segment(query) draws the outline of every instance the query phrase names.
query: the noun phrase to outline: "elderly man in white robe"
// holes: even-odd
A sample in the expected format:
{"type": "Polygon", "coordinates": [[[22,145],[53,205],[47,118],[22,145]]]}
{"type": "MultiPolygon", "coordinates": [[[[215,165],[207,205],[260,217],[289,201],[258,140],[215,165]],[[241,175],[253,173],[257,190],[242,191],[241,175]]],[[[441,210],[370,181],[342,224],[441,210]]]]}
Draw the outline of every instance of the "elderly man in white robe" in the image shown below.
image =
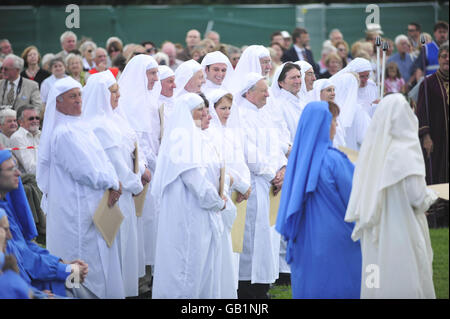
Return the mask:
{"type": "Polygon", "coordinates": [[[133,131],[129,128],[127,119],[120,116],[117,110],[120,95],[118,85],[114,76],[110,71],[106,70],[92,75],[83,89],[83,97],[85,101],[83,111],[83,119],[90,122],[95,134],[103,146],[104,150],[114,167],[122,185],[122,194],[118,203],[120,209],[124,217],[120,229],[118,239],[123,281],[126,297],[138,296],[138,278],[139,263],[137,233],[137,219],[132,195],[137,195],[144,189],[141,180],[141,174],[145,169],[143,161],[141,161],[140,169],[136,172],[133,160],[135,148],[138,141],[133,131]]]}
{"type": "Polygon", "coordinates": [[[108,205],[112,206],[120,197],[121,189],[119,180],[113,166],[93,132],[91,127],[81,119],[81,85],[69,76],[56,82],[50,93],[45,113],[45,119],[38,153],[37,182],[44,195],[42,203],[43,209],[47,214],[47,249],[52,253],[66,260],[82,259],[89,264],[89,275],[80,287],[82,296],[88,298],[123,298],[124,294],[117,243],[115,240],[110,248],[93,222],[93,216],[104,193],[108,191],[108,205]]]}
{"type": "Polygon", "coordinates": [[[204,76],[201,65],[195,60],[192,59],[182,63],[176,70],[175,73],[175,80],[176,88],[174,94],[174,98],[177,99],[185,94],[190,93],[202,93],[201,89],[205,81],[204,76]]]}
{"type": "Polygon", "coordinates": [[[236,67],[234,70],[233,75],[226,79],[223,84],[234,96],[239,93],[242,88],[245,84],[245,77],[248,73],[253,72],[261,74],[264,77],[268,77],[269,73],[272,68],[271,59],[269,50],[265,47],[261,45],[251,45],[246,48],[242,54],[236,67]]]}
{"type": "Polygon", "coordinates": [[[159,76],[161,84],[161,93],[158,99],[159,112],[160,124],[160,143],[163,136],[164,128],[170,116],[173,112],[174,108],[174,90],[176,87],[175,78],[175,74],[171,68],[165,65],[159,65],[158,68],[159,76]]]}
{"type": "Polygon", "coordinates": [[[187,93],[176,101],[177,112],[170,118],[162,144],[152,187],[153,196],[161,198],[161,212],[159,221],[152,297],[158,299],[162,298],[191,299],[220,297],[220,274],[216,265],[220,251],[223,226],[220,211],[227,206],[228,198],[219,196],[219,180],[221,164],[218,151],[202,135],[202,120],[206,111],[203,99],[197,94],[187,93]]]}
{"type": "Polygon", "coordinates": [[[151,274],[151,266],[154,265],[154,261],[156,242],[157,222],[157,202],[151,195],[150,190],[151,186],[146,185],[150,183],[152,174],[154,172],[159,148],[160,134],[160,122],[158,106],[158,100],[161,90],[161,84],[158,77],[158,64],[151,56],[145,55],[137,55],[130,60],[126,66],[118,82],[121,92],[119,100],[119,108],[122,109],[128,120],[130,125],[135,131],[138,137],[139,145],[145,158],[146,166],[145,172],[142,176],[142,181],[146,195],[142,215],[138,219],[139,272],[140,282],[140,286],[139,290],[140,294],[147,293],[150,291],[151,274]]]}
{"type": "Polygon", "coordinates": [[[371,117],[372,117],[380,100],[377,85],[370,77],[372,71],[372,67],[371,62],[363,58],[355,58],[343,69],[334,75],[329,79],[333,80],[339,78],[342,74],[352,72],[359,74],[359,80],[358,99],[357,101],[369,115],[371,117]]]}
{"type": "Polygon", "coordinates": [[[282,186],[287,159],[279,141],[278,129],[270,117],[269,113],[264,110],[269,94],[268,87],[262,75],[257,73],[249,73],[245,79],[245,84],[241,90],[238,103],[241,126],[244,132],[244,152],[247,164],[251,173],[251,184],[252,192],[248,200],[245,227],[243,250],[240,257],[238,298],[267,298],[268,287],[279,277],[279,263],[280,235],[270,223],[269,216],[270,206],[269,193],[272,187],[274,193],[280,192],[282,186]]]}
{"type": "Polygon", "coordinates": [[[214,51],[206,54],[201,63],[202,70],[203,70],[205,79],[205,83],[202,87],[202,92],[206,95],[215,89],[227,89],[223,84],[228,82],[228,78],[232,78],[234,70],[227,56],[225,56],[222,52],[218,51],[214,51]]]}
{"type": "Polygon", "coordinates": [[[353,179],[353,187],[345,217],[345,222],[356,223],[351,236],[354,241],[361,240],[362,260],[361,298],[370,299],[414,299],[419,298],[436,299],[433,282],[433,256],[427,219],[425,213],[437,199],[436,194],[426,186],[424,160],[418,134],[418,120],[408,103],[401,93],[389,95],[382,99],[373,117],[360,151],[353,179]]]}

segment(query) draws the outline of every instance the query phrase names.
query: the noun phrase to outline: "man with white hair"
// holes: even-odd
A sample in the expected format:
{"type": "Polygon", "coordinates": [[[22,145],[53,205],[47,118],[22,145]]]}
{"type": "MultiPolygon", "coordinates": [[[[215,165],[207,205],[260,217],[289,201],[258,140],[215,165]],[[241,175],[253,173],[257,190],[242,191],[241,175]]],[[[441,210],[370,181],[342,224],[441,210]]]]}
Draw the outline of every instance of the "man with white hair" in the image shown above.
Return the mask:
{"type": "Polygon", "coordinates": [[[18,128],[16,115],[16,111],[12,110],[7,106],[0,106],[0,144],[4,147],[10,147],[10,138],[14,132],[16,132],[17,128],[18,128]]]}
{"type": "Polygon", "coordinates": [[[166,54],[169,58],[169,62],[168,66],[174,71],[176,70],[179,65],[183,63],[184,62],[178,59],[177,58],[176,53],[176,49],[175,45],[171,42],[168,41],[163,43],[161,47],[161,51],[166,54]]]}
{"type": "Polygon", "coordinates": [[[76,50],[77,46],[77,37],[75,33],[71,31],[66,31],[61,35],[60,40],[62,51],[56,54],[56,57],[63,57],[63,61],[71,51],[76,50]]]}
{"type": "Polygon", "coordinates": [[[412,82],[415,80],[415,76],[412,74],[411,69],[415,59],[413,57],[410,52],[411,52],[411,45],[409,40],[406,35],[400,34],[395,39],[395,44],[398,52],[390,57],[387,61],[387,63],[394,62],[396,63],[400,71],[400,73],[405,82],[411,87],[412,82]]]}
{"type": "Polygon", "coordinates": [[[100,47],[95,50],[95,56],[94,61],[96,66],[88,71],[91,74],[93,74],[104,71],[107,69],[109,69],[116,79],[119,72],[119,69],[116,67],[111,67],[107,68],[107,57],[108,59],[107,51],[103,48],[100,47]]]}
{"type": "Polygon", "coordinates": [[[161,128],[160,136],[160,140],[162,139],[164,132],[164,127],[173,111],[174,101],[173,97],[176,86],[175,81],[175,74],[170,67],[161,64],[158,68],[161,84],[161,93],[158,100],[161,128]]]}
{"type": "Polygon", "coordinates": [[[15,110],[24,105],[32,105],[40,109],[42,105],[38,83],[20,76],[20,72],[22,71],[24,64],[24,60],[21,58],[13,54],[9,54],[4,60],[2,66],[3,80],[0,80],[0,105],[10,105],[15,110]]]}
{"type": "Polygon", "coordinates": [[[84,298],[124,298],[124,294],[117,240],[109,247],[94,223],[93,216],[102,198],[106,193],[108,206],[113,206],[118,200],[121,194],[121,185],[114,168],[104,151],[102,146],[89,125],[81,117],[82,104],[81,95],[81,84],[69,76],[57,81],[51,90],[45,112],[45,119],[39,147],[36,179],[39,187],[44,194],[41,205],[47,216],[46,244],[49,251],[65,260],[84,260],[89,266],[89,274],[83,284],[74,290],[84,298]]]}
{"type": "Polygon", "coordinates": [[[17,119],[20,125],[19,129],[11,136],[10,143],[11,147],[17,148],[21,149],[13,151],[13,152],[18,161],[19,169],[23,174],[36,174],[37,152],[37,148],[39,144],[41,133],[39,129],[40,123],[39,111],[34,107],[30,105],[26,105],[19,108],[17,112],[17,119]],[[31,146],[35,148],[26,149],[31,146]]]}
{"type": "Polygon", "coordinates": [[[342,41],[344,39],[343,35],[339,29],[332,29],[329,35],[329,39],[332,43],[333,45],[339,41],[342,41]]]}
{"type": "Polygon", "coordinates": [[[209,39],[213,41],[216,46],[218,46],[220,43],[220,36],[218,32],[214,31],[210,30],[212,31],[207,32],[205,36],[205,39],[209,39]]]}
{"type": "Polygon", "coordinates": [[[241,125],[244,133],[244,155],[251,174],[251,193],[247,203],[243,250],[240,256],[238,298],[250,298],[267,299],[267,293],[269,289],[269,285],[277,280],[279,273],[279,260],[280,236],[270,224],[269,216],[270,206],[269,193],[273,190],[274,193],[280,192],[284,177],[285,167],[287,160],[279,142],[278,131],[268,113],[264,111],[269,93],[267,84],[261,74],[252,72],[246,75],[243,86],[239,92],[237,104],[239,108],[241,125]]]}
{"type": "Polygon", "coordinates": [[[206,54],[202,61],[201,66],[204,73],[206,79],[206,83],[202,87],[202,91],[205,95],[214,89],[218,89],[223,88],[223,84],[226,78],[230,78],[232,75],[233,69],[229,60],[222,52],[218,51],[214,51],[206,54]]]}
{"type": "Polygon", "coordinates": [[[174,95],[175,99],[177,99],[183,95],[187,93],[202,93],[201,89],[205,81],[201,65],[195,60],[191,59],[183,63],[179,66],[175,72],[175,79],[176,89],[174,95]]]}
{"type": "Polygon", "coordinates": [[[12,54],[13,52],[11,44],[8,39],[4,39],[0,40],[0,59],[1,59],[5,58],[8,54],[12,54]]]}

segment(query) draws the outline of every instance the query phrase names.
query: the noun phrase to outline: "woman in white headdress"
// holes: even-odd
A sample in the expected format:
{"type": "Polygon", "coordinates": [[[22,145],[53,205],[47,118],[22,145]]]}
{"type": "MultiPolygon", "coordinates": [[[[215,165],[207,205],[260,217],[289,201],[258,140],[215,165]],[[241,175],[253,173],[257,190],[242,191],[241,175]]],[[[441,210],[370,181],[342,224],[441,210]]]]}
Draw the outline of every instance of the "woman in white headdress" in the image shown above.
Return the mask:
{"type": "MultiPolygon", "coordinates": [[[[210,126],[208,130],[220,153],[225,164],[226,170],[233,178],[233,182],[229,194],[230,198],[233,191],[237,192],[239,200],[247,200],[250,195],[251,189],[250,185],[251,181],[249,168],[246,164],[240,138],[239,122],[237,118],[237,114],[233,108],[233,96],[225,90],[220,89],[216,89],[209,92],[207,96],[209,103],[209,108],[212,118],[210,126]]],[[[225,210],[222,214],[224,225],[224,233],[222,237],[222,246],[221,279],[221,298],[237,298],[239,263],[239,253],[233,253],[231,238],[231,229],[236,216],[236,211],[235,210],[225,210]]]]}
{"type": "Polygon", "coordinates": [[[314,101],[313,84],[316,79],[314,71],[312,66],[308,62],[304,61],[296,61],[294,63],[300,66],[301,72],[301,79],[302,83],[299,95],[301,106],[303,109],[309,102],[314,101]]]}
{"type": "Polygon", "coordinates": [[[229,82],[229,81],[233,76],[234,70],[230,62],[229,58],[219,51],[214,51],[206,54],[201,63],[202,70],[204,74],[205,83],[202,87],[202,92],[206,95],[211,91],[215,89],[226,89],[225,83],[229,82]]]}
{"type": "Polygon", "coordinates": [[[418,121],[409,104],[401,94],[391,94],[382,99],[379,105],[379,109],[374,115],[361,148],[354,174],[352,190],[344,221],[356,223],[351,237],[355,242],[360,238],[363,262],[361,286],[361,298],[435,298],[432,271],[432,263],[433,255],[425,212],[438,197],[426,187],[424,161],[418,135],[418,121]]]}
{"type": "Polygon", "coordinates": [[[333,84],[335,88],[335,101],[341,110],[338,119],[340,128],[344,130],[345,142],[345,147],[358,151],[364,139],[365,134],[370,123],[370,117],[358,102],[357,94],[358,96],[359,79],[357,73],[350,72],[343,74],[337,78],[333,78],[330,80],[333,84]]]}
{"type": "MultiPolygon", "coordinates": [[[[147,55],[137,55],[128,62],[118,82],[121,92],[119,103],[119,107],[123,112],[127,118],[130,125],[135,131],[138,137],[139,144],[145,159],[146,168],[142,177],[144,186],[151,181],[151,173],[155,170],[157,156],[159,147],[159,137],[160,133],[158,107],[157,101],[161,90],[161,84],[158,78],[158,66],[155,60],[151,57],[147,55]]],[[[150,191],[147,190],[142,216],[138,218],[138,229],[139,265],[139,278],[146,274],[145,266],[154,264],[155,235],[157,227],[157,221],[156,210],[151,206],[157,202],[150,198],[150,191]]]]}
{"type": "Polygon", "coordinates": [[[195,60],[191,59],[182,63],[175,71],[175,80],[176,88],[174,94],[174,98],[177,99],[185,94],[190,93],[201,93],[201,87],[205,82],[203,73],[201,65],[195,60]]]}
{"type": "MultiPolygon", "coordinates": [[[[314,95],[313,101],[319,101],[336,102],[335,99],[336,94],[335,91],[335,86],[333,82],[328,79],[319,79],[314,82],[313,97],[314,95]]],[[[336,133],[333,142],[333,146],[336,147],[342,146],[346,147],[345,136],[345,131],[340,121],[340,117],[338,115],[337,122],[336,133]]]]}
{"type": "Polygon", "coordinates": [[[223,227],[220,211],[225,208],[227,201],[219,195],[220,160],[218,151],[212,145],[205,145],[201,130],[201,121],[205,107],[202,97],[193,93],[187,93],[176,101],[175,105],[177,112],[170,117],[161,147],[152,188],[153,196],[160,198],[161,212],[159,219],[152,298],[180,298],[184,299],[199,298],[219,298],[219,275],[215,268],[220,250],[223,227]]]}
{"type": "Polygon", "coordinates": [[[300,90],[303,85],[301,81],[300,67],[296,64],[290,62],[286,62],[280,66],[274,75],[272,84],[270,90],[270,95],[268,101],[268,105],[272,112],[271,112],[274,119],[281,117],[278,121],[280,129],[281,139],[286,139],[287,145],[291,146],[295,137],[298,122],[300,118],[304,106],[300,99],[300,90]],[[288,74],[291,79],[289,87],[284,84],[288,74]],[[282,83],[280,87],[280,82],[282,83]]]}
{"type": "Polygon", "coordinates": [[[119,200],[118,205],[124,217],[118,236],[119,250],[125,296],[129,297],[138,295],[138,267],[139,263],[137,235],[137,220],[134,202],[132,196],[140,193],[143,189],[141,181],[141,172],[145,169],[142,161],[140,171],[134,172],[134,153],[137,141],[137,137],[133,130],[129,127],[127,119],[123,117],[118,109],[118,100],[120,96],[118,85],[112,73],[108,70],[91,76],[83,90],[84,103],[83,108],[83,118],[92,125],[94,132],[104,148],[106,154],[113,164],[122,186],[122,194],[119,200]]]}

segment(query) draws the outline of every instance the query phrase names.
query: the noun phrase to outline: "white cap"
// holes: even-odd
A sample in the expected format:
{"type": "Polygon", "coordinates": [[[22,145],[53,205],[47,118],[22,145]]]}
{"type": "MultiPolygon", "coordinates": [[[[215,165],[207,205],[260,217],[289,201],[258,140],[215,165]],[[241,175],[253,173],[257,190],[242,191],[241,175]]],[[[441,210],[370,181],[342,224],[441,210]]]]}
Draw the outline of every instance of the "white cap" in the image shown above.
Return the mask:
{"type": "Polygon", "coordinates": [[[291,38],[291,34],[290,36],[289,32],[285,31],[281,31],[281,34],[283,38],[291,38]]]}
{"type": "Polygon", "coordinates": [[[380,34],[383,34],[383,30],[382,32],[380,24],[372,23],[368,24],[366,26],[367,29],[366,32],[376,32],[380,34]]]}

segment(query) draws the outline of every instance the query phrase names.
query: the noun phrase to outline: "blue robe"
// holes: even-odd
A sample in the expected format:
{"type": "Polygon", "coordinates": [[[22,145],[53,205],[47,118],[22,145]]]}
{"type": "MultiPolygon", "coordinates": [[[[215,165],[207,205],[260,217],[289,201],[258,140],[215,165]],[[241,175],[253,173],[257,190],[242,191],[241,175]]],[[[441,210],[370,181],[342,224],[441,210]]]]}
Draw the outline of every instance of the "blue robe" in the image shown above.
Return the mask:
{"type": "Polygon", "coordinates": [[[11,270],[8,270],[0,274],[0,299],[29,299],[29,293],[30,289],[26,283],[18,274],[11,270]]]}
{"type": "Polygon", "coordinates": [[[360,294],[362,261],[360,243],[352,241],[351,236],[354,225],[344,222],[345,213],[351,190],[354,166],[343,153],[330,147],[324,157],[315,192],[311,193],[306,199],[305,206],[305,212],[302,216],[299,226],[299,235],[292,248],[294,256],[291,266],[291,275],[293,298],[359,298],[360,294]]]}
{"type": "Polygon", "coordinates": [[[66,272],[67,265],[60,262],[60,258],[50,254],[49,252],[31,241],[33,235],[38,233],[35,230],[35,225],[30,222],[33,220],[30,209],[28,205],[21,181],[20,180],[18,189],[8,193],[5,200],[0,200],[0,208],[3,208],[7,214],[11,232],[13,238],[7,242],[7,254],[11,254],[16,257],[21,276],[26,283],[39,290],[49,289],[55,294],[61,296],[66,296],[65,281],[70,272],[66,272]]]}
{"type": "Polygon", "coordinates": [[[360,243],[352,241],[351,236],[353,225],[343,221],[351,191],[354,166],[345,155],[331,146],[330,131],[332,117],[326,102],[311,102],[305,107],[300,120],[286,170],[276,228],[287,241],[286,261],[291,265],[291,277],[293,298],[359,298],[360,294],[362,261],[360,243]]]}

